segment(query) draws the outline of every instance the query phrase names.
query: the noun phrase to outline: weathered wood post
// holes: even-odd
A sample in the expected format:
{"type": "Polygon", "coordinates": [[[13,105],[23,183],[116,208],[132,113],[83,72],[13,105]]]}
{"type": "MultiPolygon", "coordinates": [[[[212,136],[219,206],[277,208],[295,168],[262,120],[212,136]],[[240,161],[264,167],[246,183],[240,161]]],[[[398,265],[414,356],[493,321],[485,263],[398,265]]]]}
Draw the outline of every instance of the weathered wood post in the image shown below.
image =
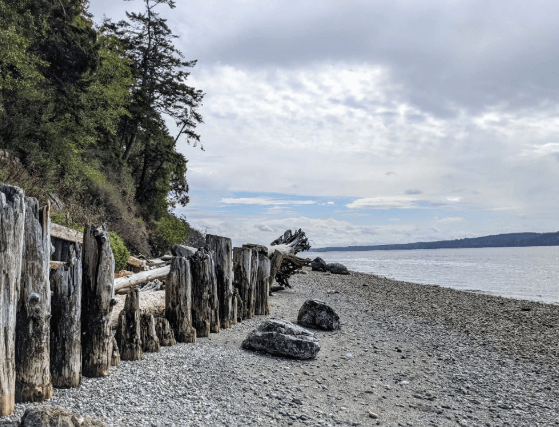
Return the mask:
{"type": "Polygon", "coordinates": [[[211,314],[210,323],[210,333],[219,333],[220,329],[219,297],[218,295],[217,284],[215,261],[212,253],[208,250],[209,270],[210,289],[209,302],[210,310],[211,314]]]}
{"type": "Polygon", "coordinates": [[[141,360],[143,355],[141,339],[140,308],[139,310],[139,290],[136,288],[129,291],[126,297],[124,308],[119,315],[117,328],[115,336],[118,346],[121,360],[141,360]]]}
{"type": "Polygon", "coordinates": [[[192,321],[192,289],[191,266],[190,261],[182,257],[175,257],[172,259],[170,271],[165,287],[165,317],[168,321],[174,333],[174,338],[177,342],[190,343],[195,343],[197,334],[192,321]]]}
{"type": "Polygon", "coordinates": [[[264,315],[269,314],[268,302],[270,267],[270,260],[266,254],[261,252],[258,255],[259,258],[258,263],[257,281],[255,293],[255,315],[264,315]]]}
{"type": "Polygon", "coordinates": [[[111,355],[111,366],[117,366],[121,364],[120,353],[119,351],[118,344],[115,337],[113,336],[112,340],[111,355]]]}
{"type": "Polygon", "coordinates": [[[0,184],[0,305],[2,312],[0,319],[0,416],[10,415],[14,411],[15,399],[15,382],[16,378],[15,365],[15,342],[16,320],[16,309],[19,293],[21,276],[22,254],[24,243],[25,197],[22,189],[8,185],[0,184]]]}
{"type": "Polygon", "coordinates": [[[256,288],[258,279],[258,263],[259,265],[258,249],[253,248],[251,251],[251,262],[250,285],[250,293],[249,298],[247,302],[247,311],[249,314],[249,318],[254,317],[255,313],[256,292],[256,288]]]}
{"type": "Polygon", "coordinates": [[[166,318],[158,317],[154,319],[155,321],[156,332],[161,346],[172,346],[176,344],[176,340],[175,340],[173,331],[168,320],[166,318]]]}
{"type": "Polygon", "coordinates": [[[273,254],[270,259],[270,264],[269,287],[269,294],[271,294],[271,290],[274,282],[275,281],[275,277],[281,266],[283,258],[283,254],[280,251],[276,250],[273,254]]]}
{"type": "Polygon", "coordinates": [[[239,247],[233,249],[234,267],[234,286],[238,291],[242,304],[238,304],[237,311],[238,318],[244,319],[250,319],[250,313],[248,309],[251,296],[251,266],[252,250],[249,248],[237,248],[239,247]]]}
{"type": "Polygon", "coordinates": [[[95,377],[108,376],[111,363],[111,351],[112,333],[110,323],[110,314],[117,301],[114,298],[114,259],[110,244],[109,237],[105,226],[96,228],[88,224],[85,228],[84,234],[82,296],[82,314],[81,318],[82,334],[82,374],[87,377],[95,377]]]}
{"type": "Polygon", "coordinates": [[[233,261],[232,242],[230,238],[207,234],[206,237],[206,245],[212,254],[214,260],[216,277],[220,324],[221,328],[230,328],[235,317],[233,313],[233,261]]]}
{"type": "Polygon", "coordinates": [[[140,318],[141,328],[141,338],[142,350],[145,352],[160,352],[160,345],[158,337],[156,332],[155,325],[155,321],[153,315],[149,313],[142,313],[140,318]]]}
{"type": "Polygon", "coordinates": [[[40,402],[51,398],[53,393],[50,370],[50,333],[51,295],[49,282],[51,247],[49,228],[50,216],[50,204],[40,209],[38,199],[25,197],[26,207],[25,211],[24,242],[22,254],[22,262],[21,281],[17,311],[15,352],[16,372],[16,387],[15,402],[40,402]]]}
{"type": "Polygon", "coordinates": [[[50,360],[50,367],[53,386],[57,388],[77,388],[81,385],[82,375],[81,315],[82,281],[82,252],[80,244],[76,243],[69,246],[67,263],[59,266],[53,274],[50,282],[52,293],[51,303],[50,360]]]}
{"type": "Polygon", "coordinates": [[[195,254],[189,257],[192,279],[192,323],[195,329],[198,337],[205,337],[209,336],[213,318],[211,302],[215,284],[215,275],[213,272],[213,262],[211,253],[204,248],[200,248],[195,254]]]}

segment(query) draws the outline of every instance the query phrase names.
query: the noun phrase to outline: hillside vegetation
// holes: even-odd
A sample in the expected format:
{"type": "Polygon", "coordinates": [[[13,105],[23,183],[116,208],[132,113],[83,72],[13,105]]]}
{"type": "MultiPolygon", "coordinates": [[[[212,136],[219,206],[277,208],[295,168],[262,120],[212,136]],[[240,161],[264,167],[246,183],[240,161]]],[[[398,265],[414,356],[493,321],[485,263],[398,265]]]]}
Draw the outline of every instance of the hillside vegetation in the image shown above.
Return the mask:
{"type": "Polygon", "coordinates": [[[132,253],[159,255],[167,251],[172,244],[185,242],[190,232],[187,221],[172,214],[173,209],[188,204],[187,159],[175,148],[180,139],[199,144],[200,137],[195,131],[202,118],[197,110],[203,98],[203,92],[187,85],[189,71],[197,61],[185,61],[173,44],[175,37],[159,13],[175,6],[173,0],[144,0],[144,12],[127,14],[127,19],[116,23],[107,18],[101,26],[95,26],[91,15],[87,12],[88,2],[83,0],[0,0],[0,147],[10,155],[0,157],[0,182],[17,185],[44,204],[49,199],[61,201],[52,203],[56,221],[66,224],[106,223],[111,231],[117,234],[132,253]],[[164,123],[172,119],[177,125],[178,133],[173,135],[164,123]]]}

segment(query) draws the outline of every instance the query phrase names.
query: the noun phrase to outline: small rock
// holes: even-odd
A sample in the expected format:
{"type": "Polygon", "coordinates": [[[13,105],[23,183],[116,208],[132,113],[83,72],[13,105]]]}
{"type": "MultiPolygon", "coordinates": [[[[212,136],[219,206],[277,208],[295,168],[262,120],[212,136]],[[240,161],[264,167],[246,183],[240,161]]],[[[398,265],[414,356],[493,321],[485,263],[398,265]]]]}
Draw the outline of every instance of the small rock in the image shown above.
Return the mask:
{"type": "Polygon", "coordinates": [[[371,411],[369,411],[369,417],[372,418],[377,419],[379,417],[378,414],[375,413],[371,411]]]}
{"type": "Polygon", "coordinates": [[[339,410],[346,411],[348,408],[344,406],[343,406],[339,408],[341,409],[339,410]]]}
{"type": "Polygon", "coordinates": [[[26,410],[21,420],[21,427],[55,427],[59,426],[78,427],[107,427],[107,425],[103,422],[82,416],[79,414],[60,407],[50,407],[40,407],[30,408],[26,410]]]}

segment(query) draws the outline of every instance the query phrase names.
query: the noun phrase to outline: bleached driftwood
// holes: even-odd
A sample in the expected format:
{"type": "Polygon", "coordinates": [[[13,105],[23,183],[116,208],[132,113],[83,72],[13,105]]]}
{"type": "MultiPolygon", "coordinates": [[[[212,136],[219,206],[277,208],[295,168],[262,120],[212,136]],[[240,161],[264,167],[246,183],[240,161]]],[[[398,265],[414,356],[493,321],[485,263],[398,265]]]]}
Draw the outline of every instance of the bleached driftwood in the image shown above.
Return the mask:
{"type": "Polygon", "coordinates": [[[302,251],[309,250],[311,247],[305,234],[301,229],[299,229],[293,233],[289,229],[281,236],[272,242],[270,247],[268,249],[268,257],[271,258],[276,251],[279,252],[283,255],[294,255],[302,251]]]}
{"type": "Polygon", "coordinates": [[[171,266],[170,265],[156,269],[145,271],[117,279],[114,280],[115,286],[115,294],[126,294],[130,288],[134,287],[140,284],[159,279],[159,280],[166,279],[170,272],[171,266]]]}

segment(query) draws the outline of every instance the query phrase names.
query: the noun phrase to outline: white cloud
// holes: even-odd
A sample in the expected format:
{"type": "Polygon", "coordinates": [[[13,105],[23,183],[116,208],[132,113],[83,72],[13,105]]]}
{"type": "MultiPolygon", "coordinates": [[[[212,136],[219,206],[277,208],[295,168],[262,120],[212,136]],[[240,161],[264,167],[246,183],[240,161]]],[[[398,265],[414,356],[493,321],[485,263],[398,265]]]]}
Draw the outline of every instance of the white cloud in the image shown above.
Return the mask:
{"type": "Polygon", "coordinates": [[[443,218],[434,218],[440,223],[451,223],[460,222],[464,220],[464,218],[460,217],[447,217],[443,218]]]}
{"type": "Polygon", "coordinates": [[[388,209],[392,208],[407,209],[418,208],[417,201],[413,199],[404,197],[380,197],[376,198],[366,198],[358,199],[345,206],[351,209],[388,209]]]}
{"type": "Polygon", "coordinates": [[[306,205],[315,204],[316,202],[308,200],[281,200],[273,199],[262,197],[256,197],[252,198],[222,198],[220,203],[231,204],[256,205],[306,205]]]}

